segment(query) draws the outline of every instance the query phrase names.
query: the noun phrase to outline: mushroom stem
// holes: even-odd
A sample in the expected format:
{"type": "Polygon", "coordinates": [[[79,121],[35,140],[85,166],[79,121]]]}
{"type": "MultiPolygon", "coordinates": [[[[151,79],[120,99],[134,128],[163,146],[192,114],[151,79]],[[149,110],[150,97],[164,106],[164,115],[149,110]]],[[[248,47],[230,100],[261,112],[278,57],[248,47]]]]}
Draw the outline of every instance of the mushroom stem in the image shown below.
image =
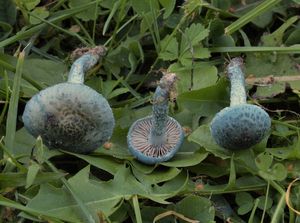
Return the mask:
{"type": "Polygon", "coordinates": [[[233,58],[230,62],[227,67],[227,74],[230,80],[231,85],[230,100],[230,106],[232,106],[242,104],[246,104],[246,99],[245,80],[243,68],[243,62],[242,58],[238,57],[237,58],[233,58]]]}
{"type": "Polygon", "coordinates": [[[91,69],[97,63],[100,58],[100,57],[105,55],[106,51],[105,47],[101,46],[97,46],[97,47],[89,49],[85,48],[74,51],[75,57],[79,56],[79,58],[75,60],[71,67],[68,77],[68,82],[71,83],[83,84],[84,82],[84,76],[87,70],[91,69]]]}
{"type": "Polygon", "coordinates": [[[165,140],[166,125],[168,118],[168,104],[170,92],[174,89],[174,84],[176,79],[176,75],[173,73],[166,73],[161,79],[153,97],[152,118],[152,123],[150,139],[149,139],[151,144],[156,145],[160,145],[164,143],[165,143],[166,139],[165,140]]]}

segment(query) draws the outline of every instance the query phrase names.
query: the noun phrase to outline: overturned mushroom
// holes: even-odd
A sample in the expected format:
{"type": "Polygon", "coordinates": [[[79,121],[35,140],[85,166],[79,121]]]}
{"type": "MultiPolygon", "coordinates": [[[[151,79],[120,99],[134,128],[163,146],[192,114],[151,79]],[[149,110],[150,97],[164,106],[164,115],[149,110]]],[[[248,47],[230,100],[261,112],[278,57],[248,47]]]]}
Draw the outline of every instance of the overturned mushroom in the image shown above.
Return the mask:
{"type": "Polygon", "coordinates": [[[176,76],[174,73],[166,73],[161,79],[157,88],[154,94],[153,101],[152,116],[150,116],[140,119],[133,123],[128,132],[127,139],[129,150],[139,161],[148,164],[154,164],[169,160],[174,156],[183,142],[184,134],[181,126],[175,119],[168,116],[168,101],[175,84],[176,76]]]}
{"type": "Polygon", "coordinates": [[[60,149],[80,153],[88,153],[98,148],[111,137],[115,123],[112,111],[107,101],[103,96],[84,84],[84,73],[98,62],[101,56],[105,56],[105,47],[99,46],[89,50],[79,57],[72,65],[68,78],[68,82],[55,85],[47,88],[34,95],[27,103],[22,117],[25,127],[32,135],[36,137],[40,135],[45,143],[49,148],[60,149]]]}
{"type": "Polygon", "coordinates": [[[224,148],[233,150],[238,149],[244,149],[249,148],[260,142],[265,137],[271,126],[271,121],[269,116],[261,107],[254,105],[246,104],[246,100],[245,81],[243,69],[243,62],[242,58],[233,58],[227,67],[227,74],[230,80],[231,84],[230,106],[223,109],[218,113],[216,115],[212,121],[210,127],[212,135],[217,144],[224,148]]]}

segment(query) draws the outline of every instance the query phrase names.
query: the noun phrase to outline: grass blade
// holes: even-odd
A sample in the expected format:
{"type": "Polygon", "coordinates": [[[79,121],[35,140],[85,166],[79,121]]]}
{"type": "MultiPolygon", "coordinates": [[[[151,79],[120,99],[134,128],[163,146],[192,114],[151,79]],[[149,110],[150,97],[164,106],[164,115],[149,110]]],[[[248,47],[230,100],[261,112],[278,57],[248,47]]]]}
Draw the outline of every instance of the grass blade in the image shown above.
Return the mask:
{"type": "Polygon", "coordinates": [[[225,28],[225,34],[230,35],[241,28],[242,27],[253,20],[253,19],[270,9],[275,5],[279,3],[282,0],[265,0],[265,1],[261,3],[261,4],[254,8],[244,15],[231,24],[225,28]]]}
{"type": "Polygon", "coordinates": [[[16,67],[16,71],[14,76],[12,93],[11,94],[10,100],[6,125],[6,129],[5,144],[8,149],[8,152],[14,155],[15,153],[13,146],[14,141],[15,137],[16,127],[17,121],[18,103],[19,99],[20,87],[22,75],[25,53],[23,50],[19,55],[16,67]]]}
{"type": "Polygon", "coordinates": [[[244,47],[217,47],[211,48],[208,50],[212,53],[217,53],[215,52],[221,53],[225,53],[225,52],[229,53],[236,52],[272,52],[290,54],[299,54],[300,52],[300,45],[292,45],[294,46],[286,47],[244,47]]]}

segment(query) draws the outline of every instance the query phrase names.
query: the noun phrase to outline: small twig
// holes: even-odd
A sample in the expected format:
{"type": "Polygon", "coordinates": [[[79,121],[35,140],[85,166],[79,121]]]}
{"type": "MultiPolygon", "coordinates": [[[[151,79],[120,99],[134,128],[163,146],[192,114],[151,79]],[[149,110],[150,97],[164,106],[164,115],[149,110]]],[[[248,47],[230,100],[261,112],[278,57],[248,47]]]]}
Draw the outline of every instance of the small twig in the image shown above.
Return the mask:
{"type": "Polygon", "coordinates": [[[188,218],[183,215],[171,210],[169,211],[167,211],[162,213],[158,215],[153,219],[153,223],[157,222],[159,220],[168,216],[173,215],[176,217],[181,219],[189,223],[200,223],[200,221],[191,219],[188,218]]]}
{"type": "Polygon", "coordinates": [[[290,76],[278,76],[271,75],[264,77],[255,77],[252,75],[251,75],[246,78],[246,83],[250,85],[255,85],[264,86],[273,84],[279,82],[300,81],[300,75],[290,76]]]}
{"type": "Polygon", "coordinates": [[[289,208],[290,209],[295,213],[298,215],[300,215],[300,211],[299,211],[294,208],[293,207],[290,201],[290,197],[291,189],[293,185],[295,182],[300,180],[300,178],[297,178],[293,180],[289,185],[286,192],[285,197],[286,203],[289,208]]]}

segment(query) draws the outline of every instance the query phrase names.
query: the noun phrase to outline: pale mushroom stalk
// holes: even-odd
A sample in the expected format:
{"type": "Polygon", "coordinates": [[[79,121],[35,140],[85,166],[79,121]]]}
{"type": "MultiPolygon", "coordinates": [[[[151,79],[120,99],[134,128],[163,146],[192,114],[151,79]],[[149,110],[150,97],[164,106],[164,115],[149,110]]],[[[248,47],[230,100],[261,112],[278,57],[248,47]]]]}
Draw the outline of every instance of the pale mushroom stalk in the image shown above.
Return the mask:
{"type": "Polygon", "coordinates": [[[94,66],[96,65],[100,58],[100,57],[104,56],[106,51],[104,47],[100,46],[98,46],[88,51],[88,53],[84,54],[74,61],[71,67],[68,77],[68,82],[71,83],[83,84],[84,82],[85,73],[94,66]]]}
{"type": "Polygon", "coordinates": [[[238,57],[231,60],[227,67],[227,74],[231,84],[230,101],[230,106],[223,109],[215,116],[211,123],[210,128],[213,137],[217,144],[224,148],[233,150],[250,148],[261,141],[265,137],[271,126],[271,120],[268,114],[261,108],[259,106],[247,104],[246,100],[245,79],[243,69],[243,59],[238,57]]]}
{"type": "Polygon", "coordinates": [[[155,92],[153,97],[152,118],[152,123],[150,139],[149,139],[151,144],[159,145],[165,143],[166,139],[165,134],[166,136],[166,125],[168,118],[168,107],[169,97],[170,91],[173,86],[176,79],[176,76],[170,75],[165,75],[160,81],[160,82],[155,92]]]}
{"type": "Polygon", "coordinates": [[[166,73],[161,79],[153,97],[152,115],[135,121],[130,128],[127,137],[128,147],[130,152],[140,161],[147,164],[154,164],[166,161],[172,158],[182,144],[184,135],[180,124],[174,119],[168,116],[168,102],[173,92],[176,76],[174,73],[166,73]]]}
{"type": "MultiPolygon", "coordinates": [[[[227,73],[230,80],[231,89],[230,94],[230,106],[232,106],[242,104],[246,104],[246,100],[247,96],[246,95],[245,84],[245,80],[242,66],[228,66],[227,73]]],[[[240,62],[238,61],[237,61],[238,63],[240,62]]],[[[243,62],[241,61],[240,61],[241,63],[243,62]]]]}

